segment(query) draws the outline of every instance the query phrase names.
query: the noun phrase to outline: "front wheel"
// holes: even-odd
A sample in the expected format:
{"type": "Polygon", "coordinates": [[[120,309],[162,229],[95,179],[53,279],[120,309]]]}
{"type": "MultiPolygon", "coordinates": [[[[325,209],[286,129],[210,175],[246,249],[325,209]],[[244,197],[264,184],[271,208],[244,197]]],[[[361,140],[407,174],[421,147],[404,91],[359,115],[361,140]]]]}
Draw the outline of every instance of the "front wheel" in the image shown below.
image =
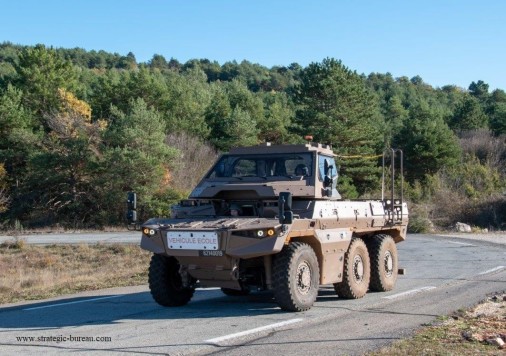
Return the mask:
{"type": "Polygon", "coordinates": [[[275,256],[273,264],[273,272],[274,296],[281,309],[288,311],[304,311],[310,309],[317,298],[320,275],[318,261],[314,251],[309,244],[298,242],[293,242],[283,248],[281,252],[275,256]]]}
{"type": "Polygon", "coordinates": [[[181,306],[187,304],[191,299],[194,293],[195,289],[194,287],[187,287],[183,286],[182,278],[179,272],[180,266],[176,258],[157,254],[153,254],[149,268],[149,275],[148,277],[151,294],[154,300],[159,304],[163,306],[181,306]]]}
{"type": "Polygon", "coordinates": [[[336,283],[334,284],[334,288],[337,294],[341,297],[351,299],[357,299],[362,297],[366,294],[369,287],[370,277],[370,261],[367,247],[363,240],[359,238],[353,238],[345,255],[343,279],[342,282],[336,283]]]}
{"type": "Polygon", "coordinates": [[[382,234],[373,237],[367,244],[369,251],[371,262],[371,274],[370,289],[373,291],[378,291],[380,292],[392,290],[394,288],[398,274],[398,256],[395,242],[391,236],[382,234]]]}

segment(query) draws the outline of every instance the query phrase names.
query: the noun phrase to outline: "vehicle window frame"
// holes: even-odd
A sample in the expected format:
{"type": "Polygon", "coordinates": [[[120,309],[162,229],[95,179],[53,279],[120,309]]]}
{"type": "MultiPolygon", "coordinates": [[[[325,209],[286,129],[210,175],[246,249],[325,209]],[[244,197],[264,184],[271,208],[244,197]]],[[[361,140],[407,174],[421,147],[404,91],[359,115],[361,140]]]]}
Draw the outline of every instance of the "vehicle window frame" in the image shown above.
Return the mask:
{"type": "Polygon", "coordinates": [[[303,177],[308,178],[314,175],[313,169],[314,155],[310,152],[296,152],[292,153],[280,153],[270,154],[266,153],[246,155],[237,155],[227,154],[222,156],[210,170],[204,179],[237,178],[246,178],[250,177],[263,178],[288,177],[295,176],[295,168],[300,164],[305,164],[308,171],[308,175],[303,177]],[[238,174],[234,174],[237,167],[242,161],[249,161],[254,161],[256,173],[255,175],[248,174],[244,175],[238,174]],[[220,165],[222,166],[223,174],[218,174],[220,165]],[[286,162],[295,161],[287,165],[286,162]],[[264,175],[257,175],[264,171],[264,175]],[[287,168],[293,170],[287,172],[287,168]],[[260,162],[263,166],[259,166],[260,162]],[[297,160],[297,155],[300,159],[297,160]]]}

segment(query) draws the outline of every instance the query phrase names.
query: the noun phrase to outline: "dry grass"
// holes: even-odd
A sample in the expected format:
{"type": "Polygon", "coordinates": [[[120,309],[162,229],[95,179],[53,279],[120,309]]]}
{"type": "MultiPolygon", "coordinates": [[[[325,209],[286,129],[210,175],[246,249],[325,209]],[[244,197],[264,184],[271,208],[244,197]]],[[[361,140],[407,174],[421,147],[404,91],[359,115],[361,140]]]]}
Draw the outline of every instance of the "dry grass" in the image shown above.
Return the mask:
{"type": "Polygon", "coordinates": [[[495,340],[500,339],[504,341],[506,337],[506,294],[498,294],[469,310],[461,310],[448,317],[443,317],[434,325],[428,326],[418,330],[412,338],[397,342],[376,352],[369,353],[368,355],[492,355],[506,355],[506,348],[498,346],[495,340]]]}
{"type": "Polygon", "coordinates": [[[26,300],[36,300],[74,292],[120,286],[135,285],[147,283],[147,271],[151,254],[134,245],[67,245],[35,246],[24,244],[22,240],[0,244],[0,304],[26,300]]]}

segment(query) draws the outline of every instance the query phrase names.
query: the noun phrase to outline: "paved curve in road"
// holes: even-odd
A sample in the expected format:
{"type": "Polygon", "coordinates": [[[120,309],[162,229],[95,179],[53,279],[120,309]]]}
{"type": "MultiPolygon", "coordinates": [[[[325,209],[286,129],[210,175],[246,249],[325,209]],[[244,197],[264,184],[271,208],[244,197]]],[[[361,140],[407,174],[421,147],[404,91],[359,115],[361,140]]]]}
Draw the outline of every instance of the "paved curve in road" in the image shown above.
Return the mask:
{"type": "Polygon", "coordinates": [[[438,316],[477,303],[489,293],[506,290],[506,245],[431,235],[410,235],[406,241],[398,245],[400,266],[406,268],[407,274],[400,277],[394,291],[382,293],[369,293],[360,300],[342,300],[334,294],[332,286],[322,286],[314,308],[304,313],[288,313],[280,310],[269,293],[255,293],[245,297],[225,297],[219,289],[198,289],[189,305],[176,308],[163,308],[153,301],[146,286],[109,289],[72,295],[48,300],[0,306],[0,354],[74,353],[87,354],[159,354],[182,355],[209,354],[246,355],[263,354],[317,355],[361,354],[410,335],[415,328],[435,320],[438,316]]]}

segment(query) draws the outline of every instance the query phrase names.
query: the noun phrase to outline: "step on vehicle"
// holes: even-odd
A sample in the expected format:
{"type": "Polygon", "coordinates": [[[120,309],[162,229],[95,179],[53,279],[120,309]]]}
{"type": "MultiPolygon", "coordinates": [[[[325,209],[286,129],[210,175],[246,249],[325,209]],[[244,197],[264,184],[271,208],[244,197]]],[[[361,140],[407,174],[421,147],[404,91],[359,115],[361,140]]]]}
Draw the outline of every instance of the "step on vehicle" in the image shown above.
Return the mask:
{"type": "MultiPolygon", "coordinates": [[[[402,196],[402,183],[399,198],[394,193],[395,161],[402,172],[402,150],[388,150],[383,158],[383,182],[382,197],[375,200],[343,200],[336,189],[338,174],[334,153],[329,146],[310,142],[296,145],[272,145],[268,143],[256,146],[236,148],[221,156],[192,192],[189,198],[172,207],[172,217],[150,219],[141,225],[142,234],[141,247],[153,253],[149,269],[149,286],[154,300],[162,306],[182,306],[190,301],[197,285],[205,287],[219,287],[228,296],[239,296],[260,290],[271,290],[280,308],[289,311],[304,311],[310,309],[316,300],[320,285],[333,284],[337,296],[345,298],[361,298],[369,291],[388,291],[394,288],[398,274],[398,257],[396,244],[406,239],[408,211],[402,196]],[[385,157],[390,162],[392,187],[385,198],[385,157]]],[[[129,193],[128,201],[130,224],[136,224],[136,193],[129,193]]]]}

